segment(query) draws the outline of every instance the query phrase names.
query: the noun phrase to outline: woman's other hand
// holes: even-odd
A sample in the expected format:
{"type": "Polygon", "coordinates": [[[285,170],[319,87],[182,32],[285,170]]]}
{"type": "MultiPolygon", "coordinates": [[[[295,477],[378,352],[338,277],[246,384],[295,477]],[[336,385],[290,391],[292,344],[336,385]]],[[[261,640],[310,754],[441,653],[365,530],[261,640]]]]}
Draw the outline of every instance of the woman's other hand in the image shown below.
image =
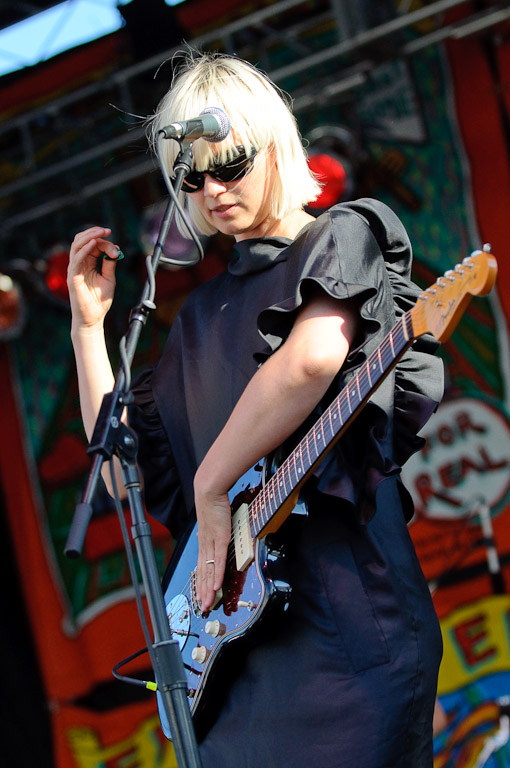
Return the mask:
{"type": "Polygon", "coordinates": [[[68,273],[68,285],[74,326],[90,328],[102,326],[104,318],[112,303],[115,290],[115,262],[119,257],[119,247],[106,238],[112,233],[110,228],[95,226],[78,233],[75,237],[71,246],[68,273]],[[106,254],[110,260],[102,258],[101,271],[98,271],[98,260],[106,254]]]}

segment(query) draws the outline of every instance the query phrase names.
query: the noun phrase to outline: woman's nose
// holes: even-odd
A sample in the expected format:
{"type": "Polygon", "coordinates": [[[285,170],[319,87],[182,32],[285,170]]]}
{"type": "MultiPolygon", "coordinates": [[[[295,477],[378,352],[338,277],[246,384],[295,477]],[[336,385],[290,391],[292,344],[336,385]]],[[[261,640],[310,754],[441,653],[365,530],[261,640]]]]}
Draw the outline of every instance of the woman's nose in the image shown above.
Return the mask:
{"type": "Polygon", "coordinates": [[[225,183],[205,173],[204,176],[204,195],[211,197],[215,197],[226,189],[225,183]]]}

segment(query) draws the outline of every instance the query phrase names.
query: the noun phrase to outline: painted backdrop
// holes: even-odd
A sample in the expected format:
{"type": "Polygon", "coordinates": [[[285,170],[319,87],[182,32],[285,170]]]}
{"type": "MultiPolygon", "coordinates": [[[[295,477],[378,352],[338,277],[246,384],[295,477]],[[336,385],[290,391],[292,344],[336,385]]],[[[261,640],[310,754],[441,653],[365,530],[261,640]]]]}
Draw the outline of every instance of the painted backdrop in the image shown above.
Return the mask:
{"type": "MultiPolygon", "coordinates": [[[[510,550],[510,453],[508,332],[510,319],[508,213],[510,209],[510,188],[508,132],[510,45],[503,36],[497,44],[470,39],[427,49],[406,64],[395,61],[377,67],[357,96],[357,108],[372,172],[365,178],[363,191],[384,200],[398,212],[408,229],[415,248],[415,280],[425,287],[484,242],[490,242],[499,263],[498,286],[488,299],[474,299],[451,340],[441,350],[448,377],[444,402],[426,430],[427,447],[405,467],[405,479],[415,499],[416,514],[411,531],[441,619],[445,648],[439,690],[441,719],[436,738],[436,768],[473,768],[499,724],[505,696],[510,694],[509,562],[510,550]]],[[[61,768],[170,768],[176,764],[172,747],[161,734],[153,695],[111,680],[111,667],[144,645],[118,522],[108,496],[99,492],[81,559],[67,561],[62,552],[89,465],[79,414],[76,382],[69,338],[69,313],[60,307],[50,305],[31,313],[20,341],[0,344],[0,473],[27,608],[51,714],[56,767],[61,768]]],[[[225,265],[225,244],[210,243],[208,259],[198,271],[158,275],[158,313],[144,333],[135,364],[138,369],[156,358],[177,306],[190,289],[225,265]]],[[[121,269],[122,295],[108,325],[113,351],[141,287],[139,261],[131,257],[121,269]]],[[[125,216],[127,233],[142,216],[131,189],[115,189],[109,204],[125,216]]],[[[166,532],[153,523],[154,549],[162,572],[174,544],[166,532]]],[[[299,115],[304,134],[323,119],[345,121],[341,107],[299,115]]],[[[510,749],[504,745],[486,765],[509,765],[510,749]]],[[[150,677],[147,659],[142,656],[131,665],[131,673],[150,677]]]]}

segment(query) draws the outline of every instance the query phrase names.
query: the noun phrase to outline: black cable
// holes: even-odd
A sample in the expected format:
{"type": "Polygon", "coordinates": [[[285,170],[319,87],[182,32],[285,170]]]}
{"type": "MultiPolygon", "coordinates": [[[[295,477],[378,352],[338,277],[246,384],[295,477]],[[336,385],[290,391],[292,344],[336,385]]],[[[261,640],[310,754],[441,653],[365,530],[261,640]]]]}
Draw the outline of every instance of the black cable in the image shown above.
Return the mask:
{"type": "Polygon", "coordinates": [[[112,669],[112,673],[115,678],[120,681],[150,690],[155,691],[157,690],[157,684],[152,681],[147,681],[137,678],[121,675],[118,671],[121,667],[148,652],[148,648],[146,647],[137,651],[116,664],[112,669]]]}
{"type": "Polygon", "coordinates": [[[204,259],[204,251],[201,243],[197,235],[188,219],[175,191],[171,180],[165,165],[161,159],[161,150],[162,142],[166,140],[161,133],[158,137],[156,153],[163,178],[169,194],[173,201],[176,209],[198,250],[198,257],[192,260],[185,261],[173,259],[162,255],[160,257],[161,262],[177,266],[189,267],[197,264],[204,259]]]}
{"type": "MultiPolygon", "coordinates": [[[[121,502],[118,491],[114,468],[114,462],[110,461],[110,473],[112,484],[114,503],[118,515],[124,543],[131,578],[133,585],[135,598],[145,641],[146,647],[124,660],[115,665],[112,671],[114,676],[120,680],[122,676],[119,678],[115,671],[122,665],[147,652],[149,647],[151,647],[151,639],[143,608],[140,587],[136,571],[131,543],[128,532],[121,502]]],[[[154,690],[158,689],[156,683],[152,683],[145,681],[140,681],[135,678],[130,678],[124,677],[124,681],[145,687],[154,690]]]]}

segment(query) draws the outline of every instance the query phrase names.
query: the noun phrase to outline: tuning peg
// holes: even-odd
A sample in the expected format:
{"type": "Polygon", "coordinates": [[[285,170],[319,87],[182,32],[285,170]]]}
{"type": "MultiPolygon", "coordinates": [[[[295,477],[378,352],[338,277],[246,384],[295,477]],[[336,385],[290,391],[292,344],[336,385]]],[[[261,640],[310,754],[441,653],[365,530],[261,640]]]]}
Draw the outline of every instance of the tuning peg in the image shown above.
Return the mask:
{"type": "Polygon", "coordinates": [[[464,258],[462,262],[463,265],[472,269],[474,265],[472,261],[473,257],[482,252],[478,251],[473,251],[470,256],[464,258]]]}

